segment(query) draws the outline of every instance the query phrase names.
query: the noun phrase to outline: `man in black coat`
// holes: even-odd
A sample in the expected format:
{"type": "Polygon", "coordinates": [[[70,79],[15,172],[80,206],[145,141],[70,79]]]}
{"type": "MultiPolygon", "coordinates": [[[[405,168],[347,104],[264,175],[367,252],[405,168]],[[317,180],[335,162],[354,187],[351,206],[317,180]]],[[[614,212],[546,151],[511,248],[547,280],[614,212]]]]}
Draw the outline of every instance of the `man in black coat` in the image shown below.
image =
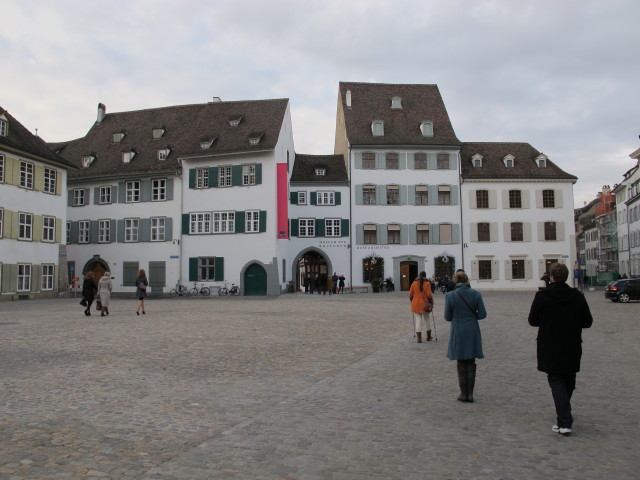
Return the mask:
{"type": "Polygon", "coordinates": [[[570,435],[573,421],[570,402],[576,383],[576,374],[579,370],[582,353],[582,329],[591,327],[593,320],[589,307],[583,294],[578,290],[567,285],[568,269],[564,264],[554,263],[550,269],[551,282],[549,287],[537,292],[531,306],[528,321],[531,326],[539,327],[537,339],[537,352],[538,370],[547,373],[548,379],[555,405],[557,416],[557,423],[552,427],[552,431],[565,435],[570,435]]]}

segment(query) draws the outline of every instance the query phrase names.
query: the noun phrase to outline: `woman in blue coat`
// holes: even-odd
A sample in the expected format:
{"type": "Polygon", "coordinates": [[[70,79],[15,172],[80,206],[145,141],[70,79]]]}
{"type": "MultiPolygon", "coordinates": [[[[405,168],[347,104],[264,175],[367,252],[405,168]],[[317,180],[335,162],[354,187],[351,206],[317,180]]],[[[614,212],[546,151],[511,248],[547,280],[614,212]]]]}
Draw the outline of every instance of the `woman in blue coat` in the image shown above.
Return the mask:
{"type": "Polygon", "coordinates": [[[470,287],[468,277],[464,271],[458,270],[453,278],[456,285],[454,290],[446,294],[445,299],[444,318],[451,323],[451,328],[447,356],[451,360],[457,360],[458,379],[461,393],[457,400],[464,402],[473,402],[473,392],[475,384],[476,367],[475,359],[484,358],[482,347],[481,333],[478,320],[486,318],[487,313],[480,292],[470,287]]]}

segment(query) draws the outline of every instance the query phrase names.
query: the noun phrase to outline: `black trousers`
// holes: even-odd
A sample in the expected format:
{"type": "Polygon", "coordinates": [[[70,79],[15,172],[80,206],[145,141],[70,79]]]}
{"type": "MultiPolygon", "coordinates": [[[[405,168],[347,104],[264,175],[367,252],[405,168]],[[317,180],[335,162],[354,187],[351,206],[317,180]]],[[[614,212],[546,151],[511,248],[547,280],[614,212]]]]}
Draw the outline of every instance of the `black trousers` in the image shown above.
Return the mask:
{"type": "Polygon", "coordinates": [[[571,406],[570,401],[576,385],[576,374],[554,374],[548,373],[548,382],[551,389],[556,411],[558,427],[567,428],[572,428],[573,418],[571,412],[571,406]]]}

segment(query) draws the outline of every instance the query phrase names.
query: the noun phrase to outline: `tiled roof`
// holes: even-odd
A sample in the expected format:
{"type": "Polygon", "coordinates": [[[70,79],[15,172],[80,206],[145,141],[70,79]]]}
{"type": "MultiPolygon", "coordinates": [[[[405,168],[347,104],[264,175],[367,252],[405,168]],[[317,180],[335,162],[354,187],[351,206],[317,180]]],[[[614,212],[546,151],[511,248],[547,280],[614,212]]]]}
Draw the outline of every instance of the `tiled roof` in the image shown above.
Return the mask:
{"type": "Polygon", "coordinates": [[[348,182],[348,177],[346,167],[343,155],[308,155],[296,154],[293,168],[290,180],[293,183],[298,182],[302,183],[309,182],[348,182]],[[325,174],[320,176],[316,174],[316,168],[325,168],[325,174]]]}
{"type": "Polygon", "coordinates": [[[550,160],[546,160],[546,169],[537,166],[535,159],[542,154],[528,143],[486,142],[478,142],[476,143],[464,143],[460,151],[461,161],[461,171],[463,179],[530,179],[534,180],[547,179],[560,179],[576,181],[576,177],[562,170],[550,160]],[[473,167],[472,157],[477,154],[482,155],[482,167],[473,167]],[[512,168],[506,167],[502,159],[511,154],[514,158],[512,168]]]}
{"type": "Polygon", "coordinates": [[[17,120],[11,115],[4,108],[0,107],[0,116],[4,115],[9,123],[7,136],[0,136],[0,147],[3,145],[24,152],[25,155],[30,154],[57,165],[64,168],[74,167],[73,165],[60,156],[53,152],[43,140],[29,131],[17,120]]]}
{"type": "Polygon", "coordinates": [[[95,159],[90,166],[71,173],[69,179],[174,171],[179,167],[178,158],[198,157],[274,150],[276,146],[288,104],[288,99],[221,102],[167,107],[118,113],[107,113],[100,123],[96,122],[85,137],[65,143],[52,144],[51,148],[61,148],[60,154],[80,167],[84,155],[94,155],[95,159]],[[135,150],[134,160],[127,164],[122,163],[122,153],[135,150]],[[159,149],[171,149],[167,160],[158,160],[159,149]],[[165,132],[160,138],[154,139],[153,130],[157,128],[164,128],[165,132]],[[118,143],[113,141],[113,133],[124,132],[124,138],[118,143]],[[230,126],[229,119],[243,117],[238,126],[230,126]],[[260,141],[254,145],[250,144],[250,137],[261,134],[260,141]],[[202,142],[212,142],[209,149],[201,149],[202,142]]]}
{"type": "Polygon", "coordinates": [[[340,102],[343,108],[347,137],[350,145],[459,145],[460,142],[456,136],[437,85],[403,84],[383,84],[340,82],[339,88],[340,102]],[[371,126],[374,120],[384,120],[384,136],[373,136],[371,126]],[[425,121],[433,122],[433,136],[426,137],[421,134],[420,125],[425,121]],[[402,108],[390,108],[393,97],[400,97],[402,108]],[[347,107],[347,91],[351,92],[351,107],[347,107]]]}

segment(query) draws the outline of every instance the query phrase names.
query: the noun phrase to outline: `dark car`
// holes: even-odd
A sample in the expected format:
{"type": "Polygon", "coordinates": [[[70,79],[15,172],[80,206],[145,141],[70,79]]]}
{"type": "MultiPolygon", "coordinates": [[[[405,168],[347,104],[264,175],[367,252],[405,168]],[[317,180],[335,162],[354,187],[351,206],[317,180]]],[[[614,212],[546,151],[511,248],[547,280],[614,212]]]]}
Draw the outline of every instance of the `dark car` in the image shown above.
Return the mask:
{"type": "Polygon", "coordinates": [[[626,303],[632,300],[640,300],[640,279],[621,279],[609,283],[605,288],[605,297],[615,302],[621,302],[626,303]]]}

